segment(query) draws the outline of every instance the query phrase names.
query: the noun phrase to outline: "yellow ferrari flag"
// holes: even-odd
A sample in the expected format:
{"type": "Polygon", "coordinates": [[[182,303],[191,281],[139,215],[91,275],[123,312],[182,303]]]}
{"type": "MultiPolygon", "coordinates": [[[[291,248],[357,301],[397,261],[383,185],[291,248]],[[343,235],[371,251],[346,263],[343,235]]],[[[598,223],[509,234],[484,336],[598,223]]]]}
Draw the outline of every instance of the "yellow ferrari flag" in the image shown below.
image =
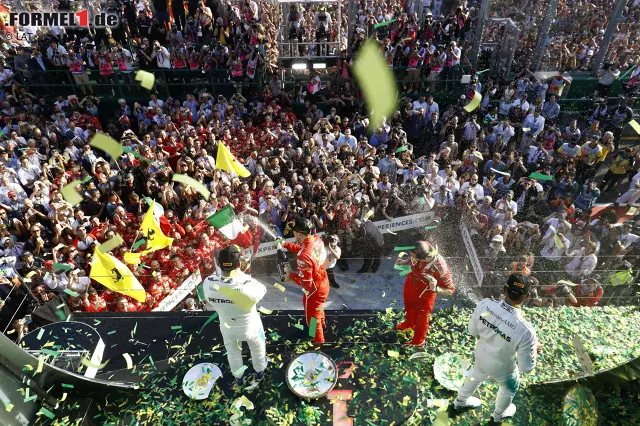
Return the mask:
{"type": "Polygon", "coordinates": [[[144,289],[128,267],[111,255],[107,253],[103,253],[98,249],[95,248],[91,265],[90,277],[106,287],[114,291],[133,298],[143,303],[147,297],[144,289]]]}
{"type": "Polygon", "coordinates": [[[233,176],[239,176],[245,178],[250,176],[250,172],[241,164],[238,161],[228,149],[222,142],[219,142],[216,163],[216,167],[220,169],[229,172],[233,176]]]}
{"type": "Polygon", "coordinates": [[[173,239],[169,238],[164,235],[155,218],[154,213],[155,201],[153,201],[141,224],[140,232],[143,234],[146,240],[147,250],[144,250],[148,253],[164,248],[172,244],[173,239]]]}

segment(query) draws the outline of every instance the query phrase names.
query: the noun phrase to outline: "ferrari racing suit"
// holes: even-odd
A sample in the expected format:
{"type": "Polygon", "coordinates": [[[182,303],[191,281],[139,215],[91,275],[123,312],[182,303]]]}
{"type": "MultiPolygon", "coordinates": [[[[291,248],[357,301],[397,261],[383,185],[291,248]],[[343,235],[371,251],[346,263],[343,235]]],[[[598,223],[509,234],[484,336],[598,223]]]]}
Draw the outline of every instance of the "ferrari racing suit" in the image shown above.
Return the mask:
{"type": "Polygon", "coordinates": [[[437,294],[437,286],[455,291],[455,287],[452,276],[445,259],[438,253],[433,260],[421,260],[411,257],[410,261],[411,271],[406,278],[404,288],[404,299],[406,315],[406,320],[397,326],[397,330],[414,329],[413,340],[408,344],[415,345],[420,345],[424,344],[428,331],[429,323],[429,315],[433,309],[437,294]]]}
{"type": "Polygon", "coordinates": [[[325,343],[323,330],[325,326],[324,302],[327,300],[330,290],[330,284],[327,276],[326,267],[326,260],[327,256],[324,244],[320,237],[316,235],[311,235],[301,244],[297,244],[289,242],[284,242],[283,245],[286,249],[297,254],[297,273],[291,272],[290,277],[298,286],[302,287],[304,293],[303,300],[307,325],[310,326],[311,322],[311,318],[316,318],[316,328],[314,342],[319,343],[325,343]]]}

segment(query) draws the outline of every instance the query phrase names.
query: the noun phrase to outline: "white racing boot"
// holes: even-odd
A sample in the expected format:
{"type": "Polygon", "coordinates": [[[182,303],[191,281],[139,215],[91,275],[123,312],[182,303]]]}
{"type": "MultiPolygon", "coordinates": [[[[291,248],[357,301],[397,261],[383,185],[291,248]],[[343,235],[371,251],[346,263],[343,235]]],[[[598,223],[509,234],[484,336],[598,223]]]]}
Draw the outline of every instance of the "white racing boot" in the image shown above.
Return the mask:
{"type": "Polygon", "coordinates": [[[482,402],[479,398],[471,396],[464,402],[458,400],[458,399],[454,400],[454,408],[456,409],[469,408],[476,408],[481,406],[482,402]]]}
{"type": "Polygon", "coordinates": [[[516,407],[512,402],[501,415],[499,415],[494,412],[492,416],[495,422],[499,422],[506,418],[512,417],[515,415],[516,411],[516,407]]]}

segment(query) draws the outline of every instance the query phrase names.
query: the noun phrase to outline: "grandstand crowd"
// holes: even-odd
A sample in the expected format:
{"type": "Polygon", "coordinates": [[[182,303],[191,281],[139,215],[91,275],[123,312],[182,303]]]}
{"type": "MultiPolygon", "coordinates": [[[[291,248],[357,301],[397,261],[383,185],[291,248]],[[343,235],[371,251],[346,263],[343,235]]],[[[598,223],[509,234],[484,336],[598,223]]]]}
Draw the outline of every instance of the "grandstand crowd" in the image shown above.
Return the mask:
{"type": "MultiPolygon", "coordinates": [[[[633,117],[632,100],[608,101],[609,86],[638,59],[635,2],[629,10],[621,30],[630,31],[614,43],[615,55],[594,86],[594,108],[583,118],[565,114],[558,102],[572,82],[563,71],[586,68],[607,13],[585,1],[584,9],[562,9],[562,20],[576,12],[581,17],[583,38],[567,26],[552,39],[547,58],[559,72],[540,78],[523,66],[511,81],[475,73],[467,84],[459,84],[473,11],[462,4],[425,0],[425,20],[419,21],[415,10],[398,1],[360,3],[353,39],[338,40],[331,26],[328,39],[341,42],[337,68],[308,76],[308,81],[290,90],[279,80],[277,28],[283,20],[275,3],[251,0],[236,2],[186,2],[182,5],[142,1],[109,4],[123,19],[118,30],[66,30],[62,28],[14,28],[1,44],[0,99],[0,239],[3,266],[0,284],[3,310],[17,313],[13,325],[20,334],[26,326],[18,319],[67,289],[76,294],[67,298],[70,311],[151,311],[197,269],[204,277],[213,271],[213,253],[230,243],[205,219],[228,204],[249,228],[234,242],[249,249],[271,238],[257,226],[257,219],[278,237],[290,237],[287,225],[296,214],[312,219],[316,230],[338,235],[343,252],[342,270],[361,257],[357,242],[362,236],[360,220],[371,211],[373,222],[433,210],[442,229],[467,227],[483,267],[489,274],[515,270],[532,275],[539,282],[532,303],[542,306],[594,306],[604,301],[627,304],[636,291],[640,249],[640,217],[633,206],[640,198],[640,147],[622,142],[623,131],[633,117]],[[138,228],[153,199],[164,208],[163,230],[175,243],[149,255],[141,265],[130,265],[149,294],[143,304],[107,289],[88,278],[93,248],[120,233],[126,242],[112,252],[119,260],[139,239],[138,228]],[[377,37],[381,51],[402,79],[397,111],[369,131],[369,110],[351,70],[353,58],[365,38],[377,37]],[[153,90],[139,102],[121,97],[114,115],[101,111],[101,96],[113,96],[109,83],[123,84],[140,99],[144,90],[133,77],[138,69],[156,71],[156,88],[171,82],[185,83],[213,72],[216,81],[234,86],[230,97],[211,91],[177,92],[166,99],[153,90]],[[252,174],[249,178],[234,177],[216,167],[217,149],[221,141],[252,174]],[[116,159],[88,145],[97,132],[105,132],[131,150],[116,159]],[[171,181],[176,172],[201,181],[212,193],[208,201],[193,188],[171,181]],[[83,201],[74,207],[62,197],[61,187],[80,179],[83,201]],[[623,220],[612,210],[596,211],[597,201],[606,194],[613,194],[614,207],[626,207],[623,220]],[[439,106],[441,86],[459,94],[456,103],[439,106]],[[483,95],[481,106],[469,113],[464,108],[477,92],[483,95]],[[55,96],[59,84],[74,86],[76,96],[55,96]],[[374,26],[395,19],[390,25],[374,26]]],[[[327,10],[347,26],[346,2],[327,10]]],[[[312,28],[320,11],[311,6],[304,24],[312,28]]],[[[308,30],[302,40],[312,45],[314,31],[308,30]]],[[[198,309],[193,298],[183,308],[198,309]]],[[[630,73],[631,84],[639,73],[630,73]]]]}

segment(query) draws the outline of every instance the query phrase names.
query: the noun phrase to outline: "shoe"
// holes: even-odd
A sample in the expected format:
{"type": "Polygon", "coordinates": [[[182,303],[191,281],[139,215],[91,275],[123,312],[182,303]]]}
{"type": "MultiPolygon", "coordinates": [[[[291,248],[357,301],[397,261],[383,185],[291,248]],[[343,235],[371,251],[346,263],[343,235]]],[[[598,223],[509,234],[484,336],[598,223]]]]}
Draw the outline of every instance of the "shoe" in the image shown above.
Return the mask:
{"type": "Polygon", "coordinates": [[[495,422],[499,422],[506,418],[512,417],[515,415],[516,411],[516,407],[512,402],[507,408],[501,415],[498,415],[494,412],[492,416],[495,422]]]}
{"type": "Polygon", "coordinates": [[[330,286],[334,288],[339,289],[340,287],[340,285],[336,283],[330,283],[330,286]]]}
{"type": "Polygon", "coordinates": [[[266,367],[263,371],[256,373],[253,374],[251,382],[246,388],[246,391],[251,391],[257,388],[264,377],[265,375],[266,367]]]}
{"type": "Polygon", "coordinates": [[[476,408],[482,406],[482,401],[478,398],[472,396],[468,398],[466,402],[460,402],[458,399],[454,400],[453,404],[455,409],[470,408],[476,408]]]}
{"type": "Polygon", "coordinates": [[[425,341],[424,341],[420,343],[411,342],[407,343],[406,346],[410,346],[423,347],[425,343],[425,341]]]}
{"type": "Polygon", "coordinates": [[[397,330],[401,331],[406,330],[411,328],[410,324],[406,322],[402,322],[396,325],[396,330],[397,330]]]}

